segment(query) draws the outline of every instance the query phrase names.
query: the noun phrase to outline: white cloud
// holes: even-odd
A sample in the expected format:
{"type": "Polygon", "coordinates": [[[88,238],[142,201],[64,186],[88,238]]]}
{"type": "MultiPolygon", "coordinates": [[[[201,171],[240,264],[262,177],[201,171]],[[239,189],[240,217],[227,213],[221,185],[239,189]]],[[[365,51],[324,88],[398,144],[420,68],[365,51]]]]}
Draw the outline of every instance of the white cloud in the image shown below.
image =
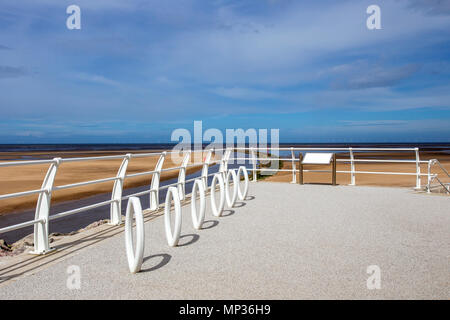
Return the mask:
{"type": "Polygon", "coordinates": [[[248,88],[236,87],[219,87],[212,90],[212,92],[218,95],[229,98],[233,99],[250,100],[254,100],[273,99],[279,96],[274,92],[270,92],[262,90],[257,90],[248,88]]]}
{"type": "Polygon", "coordinates": [[[111,86],[120,86],[120,83],[114,80],[105,77],[101,75],[90,74],[82,73],[77,73],[73,75],[73,78],[81,81],[85,81],[93,83],[111,86]]]}
{"type": "Polygon", "coordinates": [[[419,70],[419,66],[416,64],[409,64],[397,67],[389,67],[377,65],[372,65],[367,62],[363,63],[358,62],[353,64],[343,65],[332,68],[332,72],[335,76],[335,79],[332,84],[332,87],[340,89],[357,89],[383,87],[388,87],[396,85],[403,80],[412,76],[415,72],[419,70]]]}

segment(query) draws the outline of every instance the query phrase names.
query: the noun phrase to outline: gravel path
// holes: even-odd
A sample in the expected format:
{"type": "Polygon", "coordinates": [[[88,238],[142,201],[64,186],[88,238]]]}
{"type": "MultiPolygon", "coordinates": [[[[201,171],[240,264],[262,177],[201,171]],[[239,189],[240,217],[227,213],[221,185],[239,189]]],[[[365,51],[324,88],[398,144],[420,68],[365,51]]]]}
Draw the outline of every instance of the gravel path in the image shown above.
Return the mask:
{"type": "Polygon", "coordinates": [[[174,248],[167,247],[164,232],[164,222],[161,216],[145,224],[146,244],[142,271],[134,275],[128,272],[123,232],[66,257],[60,261],[34,273],[0,285],[0,299],[133,299],[381,299],[450,299],[450,197],[420,194],[408,189],[393,188],[310,185],[259,182],[250,184],[249,200],[237,203],[237,207],[226,211],[222,218],[213,218],[208,201],[205,229],[199,231],[193,230],[189,206],[184,206],[181,246],[174,248]],[[370,275],[366,272],[369,265],[378,265],[381,271],[381,289],[368,290],[366,282],[370,275]],[[67,267],[79,266],[81,274],[81,289],[67,289],[67,267]]]}

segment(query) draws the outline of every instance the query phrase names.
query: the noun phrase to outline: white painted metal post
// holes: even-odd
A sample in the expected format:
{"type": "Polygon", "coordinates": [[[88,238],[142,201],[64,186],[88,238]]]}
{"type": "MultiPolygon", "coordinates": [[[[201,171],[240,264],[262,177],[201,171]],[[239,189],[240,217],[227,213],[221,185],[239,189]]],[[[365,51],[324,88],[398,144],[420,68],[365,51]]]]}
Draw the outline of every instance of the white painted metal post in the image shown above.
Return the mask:
{"type": "Polygon", "coordinates": [[[34,250],[29,253],[34,254],[45,254],[49,252],[54,250],[49,247],[49,214],[51,203],[51,199],[53,186],[57,170],[60,164],[61,158],[55,158],[49,168],[43,182],[41,189],[43,189],[46,191],[40,193],[38,199],[35,214],[35,220],[41,220],[42,222],[34,225],[34,250]]]}
{"type": "Polygon", "coordinates": [[[122,223],[121,206],[121,200],[123,191],[124,181],[127,169],[128,164],[132,154],[127,154],[124,158],[120,167],[117,174],[117,178],[115,181],[112,193],[112,197],[111,200],[115,201],[111,203],[110,212],[110,220],[109,224],[114,225],[119,225],[122,223]]]}
{"type": "Polygon", "coordinates": [[[428,161],[427,176],[427,192],[430,193],[431,193],[431,188],[430,190],[431,184],[431,168],[433,164],[434,160],[432,159],[428,161]]]}
{"type": "Polygon", "coordinates": [[[349,185],[355,186],[354,185],[356,184],[355,177],[355,167],[354,156],[352,147],[350,147],[349,150],[350,155],[351,171],[351,181],[349,185]]]}
{"type": "Polygon", "coordinates": [[[227,149],[228,153],[226,157],[225,158],[224,171],[225,175],[227,174],[228,170],[228,166],[231,155],[233,153],[233,149],[231,148],[227,149]]]}
{"type": "Polygon", "coordinates": [[[155,167],[154,171],[157,171],[153,174],[150,189],[150,210],[157,210],[159,206],[159,188],[161,172],[164,161],[166,156],[166,152],[163,152],[160,157],[155,167]]]}
{"type": "Polygon", "coordinates": [[[292,165],[292,179],[291,183],[297,183],[296,173],[295,156],[294,148],[292,146],[291,149],[292,165]]]}
{"type": "Polygon", "coordinates": [[[225,181],[228,170],[228,163],[232,150],[233,149],[227,148],[220,162],[219,171],[222,175],[222,177],[224,180],[225,181]]]}
{"type": "Polygon", "coordinates": [[[257,160],[256,160],[257,158],[255,153],[255,149],[253,148],[251,148],[252,161],[253,167],[252,172],[253,178],[253,182],[256,182],[257,180],[257,167],[256,169],[257,160]]]}
{"type": "Polygon", "coordinates": [[[203,160],[202,171],[201,175],[203,184],[205,190],[207,190],[208,186],[208,171],[211,160],[213,150],[208,150],[206,155],[203,160]]]}
{"type": "Polygon", "coordinates": [[[178,181],[178,186],[177,184],[179,197],[180,201],[185,199],[185,185],[186,171],[186,167],[189,161],[191,153],[191,151],[187,151],[182,161],[181,167],[179,172],[178,181]]]}
{"type": "Polygon", "coordinates": [[[421,172],[420,163],[419,154],[419,150],[416,146],[415,150],[416,160],[416,189],[420,189],[421,187],[421,172]]]}

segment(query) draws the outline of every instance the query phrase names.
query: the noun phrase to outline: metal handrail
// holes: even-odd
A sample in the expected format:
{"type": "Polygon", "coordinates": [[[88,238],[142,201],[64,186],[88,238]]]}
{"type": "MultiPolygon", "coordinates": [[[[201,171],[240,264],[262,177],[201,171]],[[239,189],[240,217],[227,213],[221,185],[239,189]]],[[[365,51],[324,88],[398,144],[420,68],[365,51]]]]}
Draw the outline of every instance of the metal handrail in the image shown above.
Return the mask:
{"type": "MultiPolygon", "coordinates": [[[[30,221],[25,222],[6,227],[0,229],[0,233],[3,233],[35,225],[35,248],[34,253],[41,254],[51,251],[48,245],[48,225],[49,221],[57,219],[103,206],[111,205],[111,222],[114,224],[121,224],[121,215],[117,218],[117,212],[121,212],[120,207],[121,201],[129,198],[133,196],[149,194],[157,197],[158,191],[174,185],[182,185],[193,180],[191,179],[184,181],[185,168],[200,167],[205,163],[194,163],[188,164],[189,159],[186,157],[196,152],[213,152],[213,150],[195,150],[186,152],[173,151],[107,156],[84,157],[70,158],[58,158],[46,160],[15,161],[9,162],[1,162],[0,167],[7,167],[29,165],[36,165],[49,164],[50,166],[40,189],[26,191],[0,195],[0,200],[38,194],[39,198],[36,207],[35,219],[30,221]],[[84,186],[114,181],[114,186],[111,200],[104,201],[86,206],[50,215],[51,195],[53,191],[75,188],[84,186]],[[53,185],[57,172],[59,166],[64,163],[81,162],[100,160],[118,160],[122,160],[117,176],[56,186],[53,185]],[[173,171],[175,170],[179,171],[179,182],[165,186],[159,187],[159,176],[156,188],[126,196],[122,196],[123,182],[125,179],[143,175],[159,175],[163,172],[173,171]],[[154,156],[161,156],[156,166],[155,170],[126,175],[129,159],[154,156]],[[162,165],[164,158],[167,154],[184,154],[183,165],[162,169],[162,165]]],[[[219,161],[211,161],[210,165],[216,164],[219,161]]]]}
{"type": "MultiPolygon", "coordinates": [[[[341,162],[350,163],[351,167],[351,171],[335,171],[339,173],[349,173],[351,177],[350,185],[355,185],[356,174],[373,174],[396,175],[412,175],[416,176],[416,185],[415,189],[421,189],[421,176],[428,176],[428,174],[422,174],[421,171],[420,165],[428,162],[419,159],[419,148],[357,148],[347,147],[343,148],[309,147],[287,147],[283,148],[277,147],[237,147],[233,150],[240,151],[247,151],[252,153],[250,159],[236,157],[229,160],[253,160],[253,175],[255,178],[257,172],[292,172],[292,179],[291,183],[296,183],[296,173],[300,171],[296,169],[295,164],[300,161],[294,157],[294,151],[348,151],[351,157],[347,159],[337,159],[337,162],[341,162]],[[416,165],[416,172],[407,172],[409,173],[395,172],[365,171],[358,171],[354,168],[356,163],[411,163],[416,165]],[[415,156],[415,160],[383,159],[357,159],[354,157],[354,153],[359,151],[405,151],[414,152],[415,156]],[[262,159],[276,161],[291,161],[292,165],[292,169],[261,168],[257,168],[256,162],[262,159]],[[291,158],[274,157],[271,153],[269,157],[261,157],[257,155],[262,151],[268,152],[279,151],[290,151],[292,156],[291,158]]],[[[323,170],[303,170],[306,172],[328,172],[323,170]]]]}
{"type": "Polygon", "coordinates": [[[450,194],[450,183],[444,183],[439,179],[438,174],[432,174],[431,172],[433,164],[434,165],[438,165],[442,172],[446,174],[446,175],[450,180],[450,175],[449,173],[442,165],[437,159],[432,159],[428,161],[428,181],[427,186],[426,188],[428,193],[430,193],[432,189],[437,187],[442,186],[446,192],[450,194]],[[437,180],[439,184],[437,185],[432,185],[432,184],[434,180],[437,180]]]}

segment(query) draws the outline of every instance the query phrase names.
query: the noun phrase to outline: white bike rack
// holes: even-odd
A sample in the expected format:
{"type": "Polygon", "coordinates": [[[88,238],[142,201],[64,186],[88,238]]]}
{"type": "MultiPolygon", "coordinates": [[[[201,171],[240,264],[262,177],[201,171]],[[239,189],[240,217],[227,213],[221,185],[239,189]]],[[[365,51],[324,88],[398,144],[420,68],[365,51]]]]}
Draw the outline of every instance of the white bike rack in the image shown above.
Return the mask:
{"type": "Polygon", "coordinates": [[[198,230],[201,229],[203,223],[205,218],[205,189],[203,183],[203,181],[199,179],[196,179],[193,186],[191,196],[191,212],[193,224],[194,228],[198,230]],[[199,213],[197,216],[197,212],[196,203],[197,193],[199,193],[200,205],[199,209],[199,213]]]}
{"type": "Polygon", "coordinates": [[[225,194],[226,202],[228,207],[231,208],[233,207],[236,201],[238,193],[238,179],[236,173],[234,169],[230,169],[227,174],[226,177],[225,190],[225,194]],[[233,189],[231,197],[230,195],[230,185],[229,181],[231,175],[233,182],[233,189]]]}
{"type": "Polygon", "coordinates": [[[211,202],[212,212],[214,216],[219,217],[221,216],[223,211],[225,201],[224,188],[225,190],[224,183],[222,176],[222,173],[216,173],[213,178],[212,182],[211,183],[211,202]],[[216,184],[219,183],[220,197],[219,204],[218,208],[215,200],[216,184]]]}
{"type": "Polygon", "coordinates": [[[239,200],[245,200],[246,196],[247,197],[249,185],[249,178],[247,170],[245,166],[240,166],[238,170],[237,177],[239,182],[237,186],[238,196],[239,200]],[[240,180],[241,172],[244,176],[244,189],[242,192],[240,185],[240,180]]]}
{"type": "Polygon", "coordinates": [[[164,214],[165,224],[165,229],[167,241],[169,245],[173,247],[177,246],[179,240],[181,229],[181,206],[178,189],[175,187],[168,187],[165,203],[165,210],[164,214]],[[172,233],[170,214],[171,204],[173,198],[174,203],[175,215],[175,223],[173,232],[172,233]]]}
{"type": "Polygon", "coordinates": [[[144,230],[144,223],[141,204],[139,198],[135,197],[131,197],[128,202],[126,211],[125,228],[125,243],[129,269],[131,273],[136,273],[140,271],[142,266],[144,250],[144,241],[145,237],[144,230]],[[133,216],[135,217],[136,225],[136,243],[134,243],[133,238],[133,216]]]}

